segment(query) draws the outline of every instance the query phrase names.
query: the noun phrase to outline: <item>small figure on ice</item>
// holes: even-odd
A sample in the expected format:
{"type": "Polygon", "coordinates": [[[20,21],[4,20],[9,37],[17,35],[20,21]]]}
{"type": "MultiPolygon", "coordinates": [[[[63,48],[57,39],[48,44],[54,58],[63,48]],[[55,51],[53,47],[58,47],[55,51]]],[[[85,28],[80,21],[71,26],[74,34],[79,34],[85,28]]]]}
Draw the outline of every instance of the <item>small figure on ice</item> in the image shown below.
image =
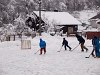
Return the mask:
{"type": "Polygon", "coordinates": [[[67,51],[66,46],[70,49],[68,50],[71,50],[71,48],[68,44],[68,41],[64,38],[63,37],[62,47],[64,44],[65,51],[66,49],[67,51]]]}
{"type": "Polygon", "coordinates": [[[40,44],[39,42],[40,50],[40,56],[42,53],[43,50],[45,55],[46,51],[46,42],[40,38],[40,44]]]}

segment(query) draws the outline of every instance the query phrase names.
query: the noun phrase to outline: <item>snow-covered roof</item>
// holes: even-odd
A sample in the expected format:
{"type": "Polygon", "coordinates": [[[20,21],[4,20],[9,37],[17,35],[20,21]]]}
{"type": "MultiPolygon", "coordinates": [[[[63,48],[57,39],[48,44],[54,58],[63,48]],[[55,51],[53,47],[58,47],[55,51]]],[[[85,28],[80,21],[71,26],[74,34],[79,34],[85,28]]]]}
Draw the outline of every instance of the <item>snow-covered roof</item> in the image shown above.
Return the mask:
{"type": "Polygon", "coordinates": [[[100,13],[96,15],[89,19],[100,19],[100,13]]]}
{"type": "Polygon", "coordinates": [[[80,13],[79,18],[82,23],[90,24],[89,21],[89,19],[96,15],[98,13],[96,11],[86,10],[79,12],[79,15],[80,13]]]}
{"type": "Polygon", "coordinates": [[[98,24],[100,24],[100,19],[95,22],[98,24]]]}
{"type": "MultiPolygon", "coordinates": [[[[81,25],[83,23],[80,22],[75,18],[67,12],[53,12],[41,11],[41,17],[44,21],[50,23],[48,24],[52,24],[52,23],[56,25],[81,25]]],[[[39,11],[34,11],[34,12],[38,17],[39,15],[39,11]]]]}

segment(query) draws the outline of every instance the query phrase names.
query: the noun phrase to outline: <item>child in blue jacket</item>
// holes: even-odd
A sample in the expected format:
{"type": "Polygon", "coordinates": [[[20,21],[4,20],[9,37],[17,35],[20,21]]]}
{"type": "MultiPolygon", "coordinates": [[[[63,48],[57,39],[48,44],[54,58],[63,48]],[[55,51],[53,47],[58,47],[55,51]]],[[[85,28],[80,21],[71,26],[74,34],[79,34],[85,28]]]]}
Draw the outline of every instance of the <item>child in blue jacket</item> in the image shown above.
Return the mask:
{"type": "Polygon", "coordinates": [[[40,44],[39,42],[40,50],[40,54],[41,56],[43,49],[44,51],[44,55],[46,52],[46,42],[41,39],[40,40],[40,44]]]}
{"type": "Polygon", "coordinates": [[[93,57],[94,56],[93,52],[95,51],[96,57],[99,57],[100,59],[100,47],[99,38],[97,36],[93,36],[95,37],[92,39],[92,44],[94,48],[92,52],[93,57]]]}

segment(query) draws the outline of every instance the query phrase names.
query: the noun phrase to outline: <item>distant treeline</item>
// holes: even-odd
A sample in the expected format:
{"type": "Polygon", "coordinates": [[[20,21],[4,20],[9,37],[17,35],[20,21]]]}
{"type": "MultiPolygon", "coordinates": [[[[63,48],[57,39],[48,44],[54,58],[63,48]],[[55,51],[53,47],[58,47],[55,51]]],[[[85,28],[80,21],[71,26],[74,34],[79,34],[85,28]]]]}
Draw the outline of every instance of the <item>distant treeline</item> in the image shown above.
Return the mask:
{"type": "MultiPolygon", "coordinates": [[[[24,19],[27,13],[28,14],[34,10],[39,10],[39,0],[0,0],[0,26],[2,26],[4,24],[13,23],[14,19],[16,19],[21,13],[23,16],[24,19]]],[[[51,11],[55,10],[60,11],[72,11],[70,12],[75,11],[80,11],[86,9],[84,10],[89,9],[96,9],[98,10],[100,6],[100,0],[41,0],[41,10],[51,11]]]]}

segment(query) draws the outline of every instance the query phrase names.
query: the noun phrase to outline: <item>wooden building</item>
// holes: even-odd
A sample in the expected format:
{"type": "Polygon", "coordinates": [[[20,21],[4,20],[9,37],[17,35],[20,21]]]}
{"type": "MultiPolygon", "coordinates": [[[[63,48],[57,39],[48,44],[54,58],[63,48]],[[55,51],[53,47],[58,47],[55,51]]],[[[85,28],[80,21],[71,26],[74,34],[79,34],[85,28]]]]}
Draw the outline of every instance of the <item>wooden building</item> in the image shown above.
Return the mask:
{"type": "MultiPolygon", "coordinates": [[[[50,26],[55,28],[58,27],[61,29],[59,30],[63,30],[63,33],[67,33],[68,35],[76,33],[78,29],[78,25],[82,25],[82,23],[80,22],[75,18],[67,12],[56,12],[46,11],[42,11],[41,13],[41,17],[44,22],[50,26]]],[[[38,16],[39,16],[39,12],[38,11],[34,11],[34,13],[38,16]]]]}

